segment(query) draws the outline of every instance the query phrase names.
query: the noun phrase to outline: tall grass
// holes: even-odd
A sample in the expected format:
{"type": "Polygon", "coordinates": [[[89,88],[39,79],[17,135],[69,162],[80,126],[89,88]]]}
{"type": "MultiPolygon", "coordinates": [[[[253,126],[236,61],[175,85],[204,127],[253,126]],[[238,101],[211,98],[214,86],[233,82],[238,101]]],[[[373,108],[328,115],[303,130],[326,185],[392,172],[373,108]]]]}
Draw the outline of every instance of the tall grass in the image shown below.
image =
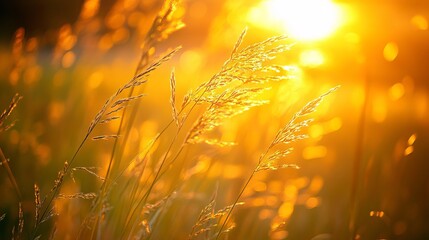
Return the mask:
{"type": "MultiPolygon", "coordinates": [[[[198,167],[200,156],[209,151],[228,152],[241,142],[223,139],[221,127],[235,117],[270,103],[265,96],[276,83],[289,80],[290,76],[284,67],[274,64],[274,58],[290,50],[291,44],[286,44],[286,36],[277,36],[243,47],[247,29],[239,35],[229,57],[215,74],[187,93],[180,103],[176,89],[180,83],[180,77],[173,70],[166,70],[163,65],[175,57],[181,51],[181,47],[176,47],[159,54],[159,44],[184,26],[181,18],[175,15],[179,2],[173,0],[165,2],[143,40],[141,54],[133,77],[124,81],[104,103],[96,113],[75,150],[63,165],[49,190],[41,189],[38,184],[34,184],[34,200],[32,205],[34,216],[24,226],[24,211],[21,203],[23,197],[7,160],[0,148],[1,161],[18,196],[18,223],[12,231],[13,238],[47,239],[66,236],[81,239],[154,239],[167,238],[210,239],[225,239],[230,232],[240,228],[242,221],[236,222],[234,218],[234,209],[247,204],[242,195],[258,172],[278,170],[285,168],[299,169],[298,165],[282,162],[292,151],[292,144],[305,138],[304,129],[312,122],[307,116],[314,112],[323,99],[338,88],[333,88],[308,103],[294,114],[277,132],[258,159],[247,159],[257,164],[246,169],[250,174],[243,183],[241,189],[232,196],[226,196],[222,177],[215,179],[210,176],[209,168],[214,168],[214,162],[204,169],[198,167]],[[146,85],[152,81],[152,74],[157,71],[169,71],[170,98],[165,100],[170,102],[170,109],[160,109],[169,112],[171,118],[151,140],[146,143],[146,147],[138,152],[133,152],[134,158],[128,158],[127,150],[132,132],[137,116],[145,113],[141,103],[150,92],[146,92],[146,85]],[[103,141],[111,148],[104,172],[102,166],[88,166],[79,161],[84,149],[91,141],[103,141]],[[72,231],[65,234],[59,226],[65,218],[57,208],[65,201],[72,201],[77,209],[81,201],[91,201],[90,206],[75,210],[80,219],[70,222],[72,231]],[[78,172],[86,173],[97,182],[91,192],[64,190],[65,182],[76,181],[78,172]],[[116,122],[116,129],[105,127],[116,122]],[[181,219],[171,219],[187,212],[181,219]],[[201,188],[203,184],[217,187],[201,188]]],[[[0,118],[0,132],[8,130],[12,125],[5,122],[20,98],[17,94],[0,118]]],[[[86,22],[91,14],[84,15],[79,23],[86,22]]],[[[0,222],[6,217],[2,214],[0,222]]],[[[261,150],[251,149],[256,152],[261,150]]]]}

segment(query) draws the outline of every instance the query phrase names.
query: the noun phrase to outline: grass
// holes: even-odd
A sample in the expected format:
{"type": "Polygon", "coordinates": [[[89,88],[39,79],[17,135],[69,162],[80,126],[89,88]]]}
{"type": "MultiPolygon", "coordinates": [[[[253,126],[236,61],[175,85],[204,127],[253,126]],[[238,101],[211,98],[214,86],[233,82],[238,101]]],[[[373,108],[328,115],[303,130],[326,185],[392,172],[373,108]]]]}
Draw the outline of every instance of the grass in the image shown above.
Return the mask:
{"type": "MultiPolygon", "coordinates": [[[[158,99],[169,101],[170,109],[158,109],[169,113],[169,120],[158,124],[161,130],[149,139],[142,139],[146,147],[131,153],[133,129],[140,124],[137,119],[148,111],[141,106],[148,94],[146,86],[153,81],[152,75],[158,71],[166,71],[164,65],[178,56],[182,47],[176,47],[159,54],[158,49],[169,36],[184,27],[181,17],[175,15],[180,2],[166,0],[142,41],[141,55],[133,77],[124,81],[104,103],[90,122],[77,147],[63,164],[50,188],[33,183],[33,201],[24,210],[21,202],[30,198],[21,192],[12,169],[0,148],[1,162],[16,193],[18,214],[10,238],[48,239],[71,237],[81,239],[149,239],[172,238],[205,239],[226,239],[231,232],[240,230],[245,221],[234,215],[238,207],[253,208],[248,197],[244,198],[244,194],[257,174],[269,171],[280,171],[286,168],[299,169],[298,165],[284,161],[293,150],[292,145],[306,137],[304,132],[312,120],[307,116],[314,112],[322,100],[338,88],[333,88],[308,103],[291,115],[289,121],[282,123],[271,141],[257,160],[250,158],[245,160],[256,165],[246,164],[240,167],[251,173],[242,182],[234,183],[240,190],[228,194],[227,184],[233,182],[219,174],[214,178],[212,169],[218,167],[214,160],[222,162],[221,155],[227,155],[240,145],[239,139],[224,139],[223,127],[234,119],[269,104],[266,94],[274,85],[290,80],[291,75],[285,73],[285,68],[274,63],[276,58],[290,49],[291,44],[286,44],[286,36],[277,36],[243,47],[247,29],[239,35],[229,57],[216,73],[185,94],[182,103],[178,99],[177,89],[180,85],[180,78],[174,70],[169,71],[169,99],[158,99]],[[85,164],[85,147],[105,139],[100,148],[109,150],[103,163],[85,164]],[[210,162],[204,162],[200,157],[215,152],[210,162]]],[[[17,94],[0,118],[0,132],[8,131],[14,125],[5,123],[21,97],[17,94]]],[[[22,30],[18,30],[14,45],[17,58],[22,58],[19,53],[19,45],[25,41],[22,30]]],[[[273,232],[286,224],[282,221],[273,227],[273,232]]],[[[0,221],[4,221],[6,214],[1,214],[0,221]]],[[[97,98],[97,91],[90,94],[97,98]]],[[[258,153],[261,149],[249,149],[258,153]]],[[[14,222],[12,215],[7,221],[14,222]]],[[[79,21],[90,21],[86,18],[79,21]]]]}

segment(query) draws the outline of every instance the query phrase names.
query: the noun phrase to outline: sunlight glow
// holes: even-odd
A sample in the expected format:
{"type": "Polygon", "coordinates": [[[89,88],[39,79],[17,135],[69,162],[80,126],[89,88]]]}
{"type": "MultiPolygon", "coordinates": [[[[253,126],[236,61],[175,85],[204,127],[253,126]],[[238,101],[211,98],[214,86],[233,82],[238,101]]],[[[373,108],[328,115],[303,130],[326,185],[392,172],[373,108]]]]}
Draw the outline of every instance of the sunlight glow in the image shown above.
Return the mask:
{"type": "Polygon", "coordinates": [[[314,68],[315,68],[321,65],[325,62],[325,58],[322,52],[318,50],[305,50],[300,54],[300,58],[299,60],[301,65],[305,67],[314,68]]]}
{"type": "Polygon", "coordinates": [[[268,0],[256,8],[252,9],[249,15],[250,22],[264,26],[273,26],[285,29],[290,36],[296,39],[303,41],[319,40],[328,36],[335,31],[341,21],[341,12],[339,7],[330,0],[268,0]]]}

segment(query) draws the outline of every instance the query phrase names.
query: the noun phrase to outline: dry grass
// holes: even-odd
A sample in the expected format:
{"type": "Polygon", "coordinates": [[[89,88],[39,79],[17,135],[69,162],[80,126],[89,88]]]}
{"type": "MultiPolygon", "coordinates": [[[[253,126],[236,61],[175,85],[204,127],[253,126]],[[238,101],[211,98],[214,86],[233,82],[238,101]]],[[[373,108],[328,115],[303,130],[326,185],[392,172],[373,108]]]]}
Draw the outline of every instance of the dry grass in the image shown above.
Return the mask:
{"type": "Polygon", "coordinates": [[[18,94],[15,94],[9,105],[3,112],[0,116],[0,132],[2,132],[6,131],[12,127],[14,126],[15,122],[14,122],[7,124],[6,121],[16,106],[20,99],[23,97],[18,94]]]}
{"type": "Polygon", "coordinates": [[[277,170],[285,168],[291,168],[300,169],[296,164],[279,164],[277,161],[287,156],[292,151],[292,147],[285,150],[278,150],[269,155],[270,150],[274,148],[277,145],[281,144],[286,145],[308,137],[305,135],[299,134],[305,126],[306,128],[311,120],[311,119],[296,122],[298,119],[314,112],[325,96],[327,96],[339,87],[335,87],[313,100],[309,102],[300,110],[293,115],[291,119],[283,128],[279,130],[277,134],[271,143],[265,151],[260,157],[257,165],[247,180],[244,186],[234,202],[229,209],[226,217],[216,237],[217,240],[224,232],[222,230],[226,225],[233,210],[237,204],[245,190],[256,173],[256,172],[264,170],[277,170]],[[268,155],[268,159],[266,159],[268,155]]]}
{"type": "MultiPolygon", "coordinates": [[[[73,235],[80,239],[146,239],[164,237],[182,237],[190,239],[205,239],[222,238],[241,225],[231,219],[237,206],[245,205],[246,201],[241,201],[243,194],[256,173],[266,170],[279,170],[285,168],[300,168],[295,164],[280,162],[292,152],[291,144],[307,137],[302,132],[312,120],[303,118],[314,112],[325,97],[338,88],[333,88],[310,102],[292,116],[288,123],[280,130],[252,168],[248,168],[251,172],[240,191],[228,197],[218,193],[225,191],[219,182],[226,179],[212,179],[208,170],[198,170],[198,151],[226,151],[240,142],[220,139],[222,126],[233,118],[269,103],[265,96],[275,84],[290,78],[285,68],[273,63],[277,56],[288,51],[292,45],[286,43],[286,36],[273,37],[242,48],[247,29],[242,32],[232,49],[230,56],[212,77],[187,93],[180,105],[177,100],[177,88],[181,81],[173,69],[169,77],[171,118],[140,152],[134,152],[135,158],[125,158],[132,132],[138,114],[144,114],[145,110],[140,111],[140,103],[147,95],[144,88],[150,83],[153,72],[162,70],[164,64],[174,58],[182,48],[178,47],[158,56],[158,45],[184,26],[181,17],[175,16],[179,1],[166,1],[157,15],[143,40],[142,53],[133,77],[124,83],[107,99],[93,118],[77,148],[59,171],[49,192],[34,184],[34,219],[24,226],[24,209],[19,202],[18,223],[12,231],[12,238],[28,238],[35,239],[54,238],[58,233],[61,237],[73,235]],[[110,140],[104,143],[111,148],[103,166],[79,166],[83,163],[77,160],[82,154],[83,148],[93,143],[87,140],[110,140]],[[88,200],[87,208],[69,210],[78,212],[80,219],[70,223],[70,231],[65,234],[56,228],[66,221],[60,210],[65,203],[75,203],[88,200]],[[188,211],[202,208],[199,215],[189,214],[187,222],[171,220],[172,211],[188,211]],[[206,205],[207,191],[198,189],[205,183],[217,185],[216,190],[206,205]],[[85,181],[89,178],[96,178],[91,191],[86,191],[85,181]],[[71,180],[74,187],[72,192],[65,187],[71,180]],[[226,206],[217,207],[218,198],[224,198],[222,202],[226,206]]],[[[21,98],[18,94],[0,117],[0,133],[13,127],[13,122],[6,125],[6,120],[21,98]]],[[[22,196],[6,158],[0,148],[2,164],[6,169],[20,201],[22,196]]],[[[14,47],[18,55],[19,46],[24,40],[24,33],[18,30],[14,47]]],[[[90,20],[91,13],[81,15],[80,23],[90,20]]],[[[279,224],[270,231],[281,229],[285,225],[279,224]]],[[[6,215],[0,217],[2,222],[6,215]]],[[[248,159],[252,162],[257,159],[248,159]]]]}

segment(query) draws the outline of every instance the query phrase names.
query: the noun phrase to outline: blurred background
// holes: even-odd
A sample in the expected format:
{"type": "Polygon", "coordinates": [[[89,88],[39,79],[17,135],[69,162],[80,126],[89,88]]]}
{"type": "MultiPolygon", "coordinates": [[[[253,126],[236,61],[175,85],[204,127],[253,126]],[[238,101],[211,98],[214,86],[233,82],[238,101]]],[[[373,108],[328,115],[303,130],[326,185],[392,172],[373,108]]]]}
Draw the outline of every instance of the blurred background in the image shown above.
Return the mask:
{"type": "MultiPolygon", "coordinates": [[[[249,30],[243,44],[245,46],[272,36],[285,34],[294,45],[290,51],[282,54],[276,61],[296,68],[293,80],[277,85],[267,94],[271,103],[233,119],[221,127],[222,138],[236,139],[240,144],[227,150],[198,149],[195,159],[222,158],[226,160],[211,167],[211,178],[220,178],[221,204],[228,204],[241,187],[250,170],[243,167],[256,160],[276,131],[304,104],[334,86],[341,85],[340,89],[325,100],[314,116],[315,120],[308,130],[310,138],[294,146],[295,151],[286,161],[300,165],[300,170],[283,170],[258,174],[242,199],[251,206],[236,211],[237,231],[232,233],[231,239],[246,239],[248,233],[256,239],[423,239],[429,239],[429,152],[426,148],[429,143],[429,78],[427,60],[429,56],[429,2],[421,1],[385,0],[381,1],[277,0],[185,0],[177,11],[187,25],[158,46],[160,52],[182,45],[180,53],[154,73],[145,91],[148,95],[141,103],[142,112],[139,116],[131,141],[141,149],[171,118],[169,99],[169,75],[172,67],[176,69],[178,99],[217,72],[230,53],[241,31],[247,26],[249,30]],[[285,228],[267,234],[274,222],[286,222],[285,228]]],[[[5,109],[16,92],[23,96],[12,116],[17,123],[12,129],[0,133],[0,145],[10,164],[24,197],[23,208],[29,219],[34,205],[33,183],[37,183],[47,193],[65,160],[69,159],[85,134],[91,120],[103,103],[119,86],[132,77],[139,58],[141,42],[163,2],[155,0],[87,0],[71,1],[37,0],[16,0],[0,2],[0,109],[5,109]]],[[[0,235],[9,234],[18,214],[17,199],[4,169],[0,165],[0,214],[7,213],[5,220],[0,222],[0,235]]],[[[89,143],[80,155],[78,165],[95,165],[105,169],[105,160],[109,155],[110,144],[89,143]]],[[[83,185],[78,180],[79,189],[89,189],[97,184],[94,179],[82,177],[83,185]]],[[[78,214],[69,210],[61,225],[65,228],[78,214]]],[[[206,193],[209,197],[214,189],[208,184],[206,193]]],[[[190,227],[196,218],[189,218],[190,227]]]]}

